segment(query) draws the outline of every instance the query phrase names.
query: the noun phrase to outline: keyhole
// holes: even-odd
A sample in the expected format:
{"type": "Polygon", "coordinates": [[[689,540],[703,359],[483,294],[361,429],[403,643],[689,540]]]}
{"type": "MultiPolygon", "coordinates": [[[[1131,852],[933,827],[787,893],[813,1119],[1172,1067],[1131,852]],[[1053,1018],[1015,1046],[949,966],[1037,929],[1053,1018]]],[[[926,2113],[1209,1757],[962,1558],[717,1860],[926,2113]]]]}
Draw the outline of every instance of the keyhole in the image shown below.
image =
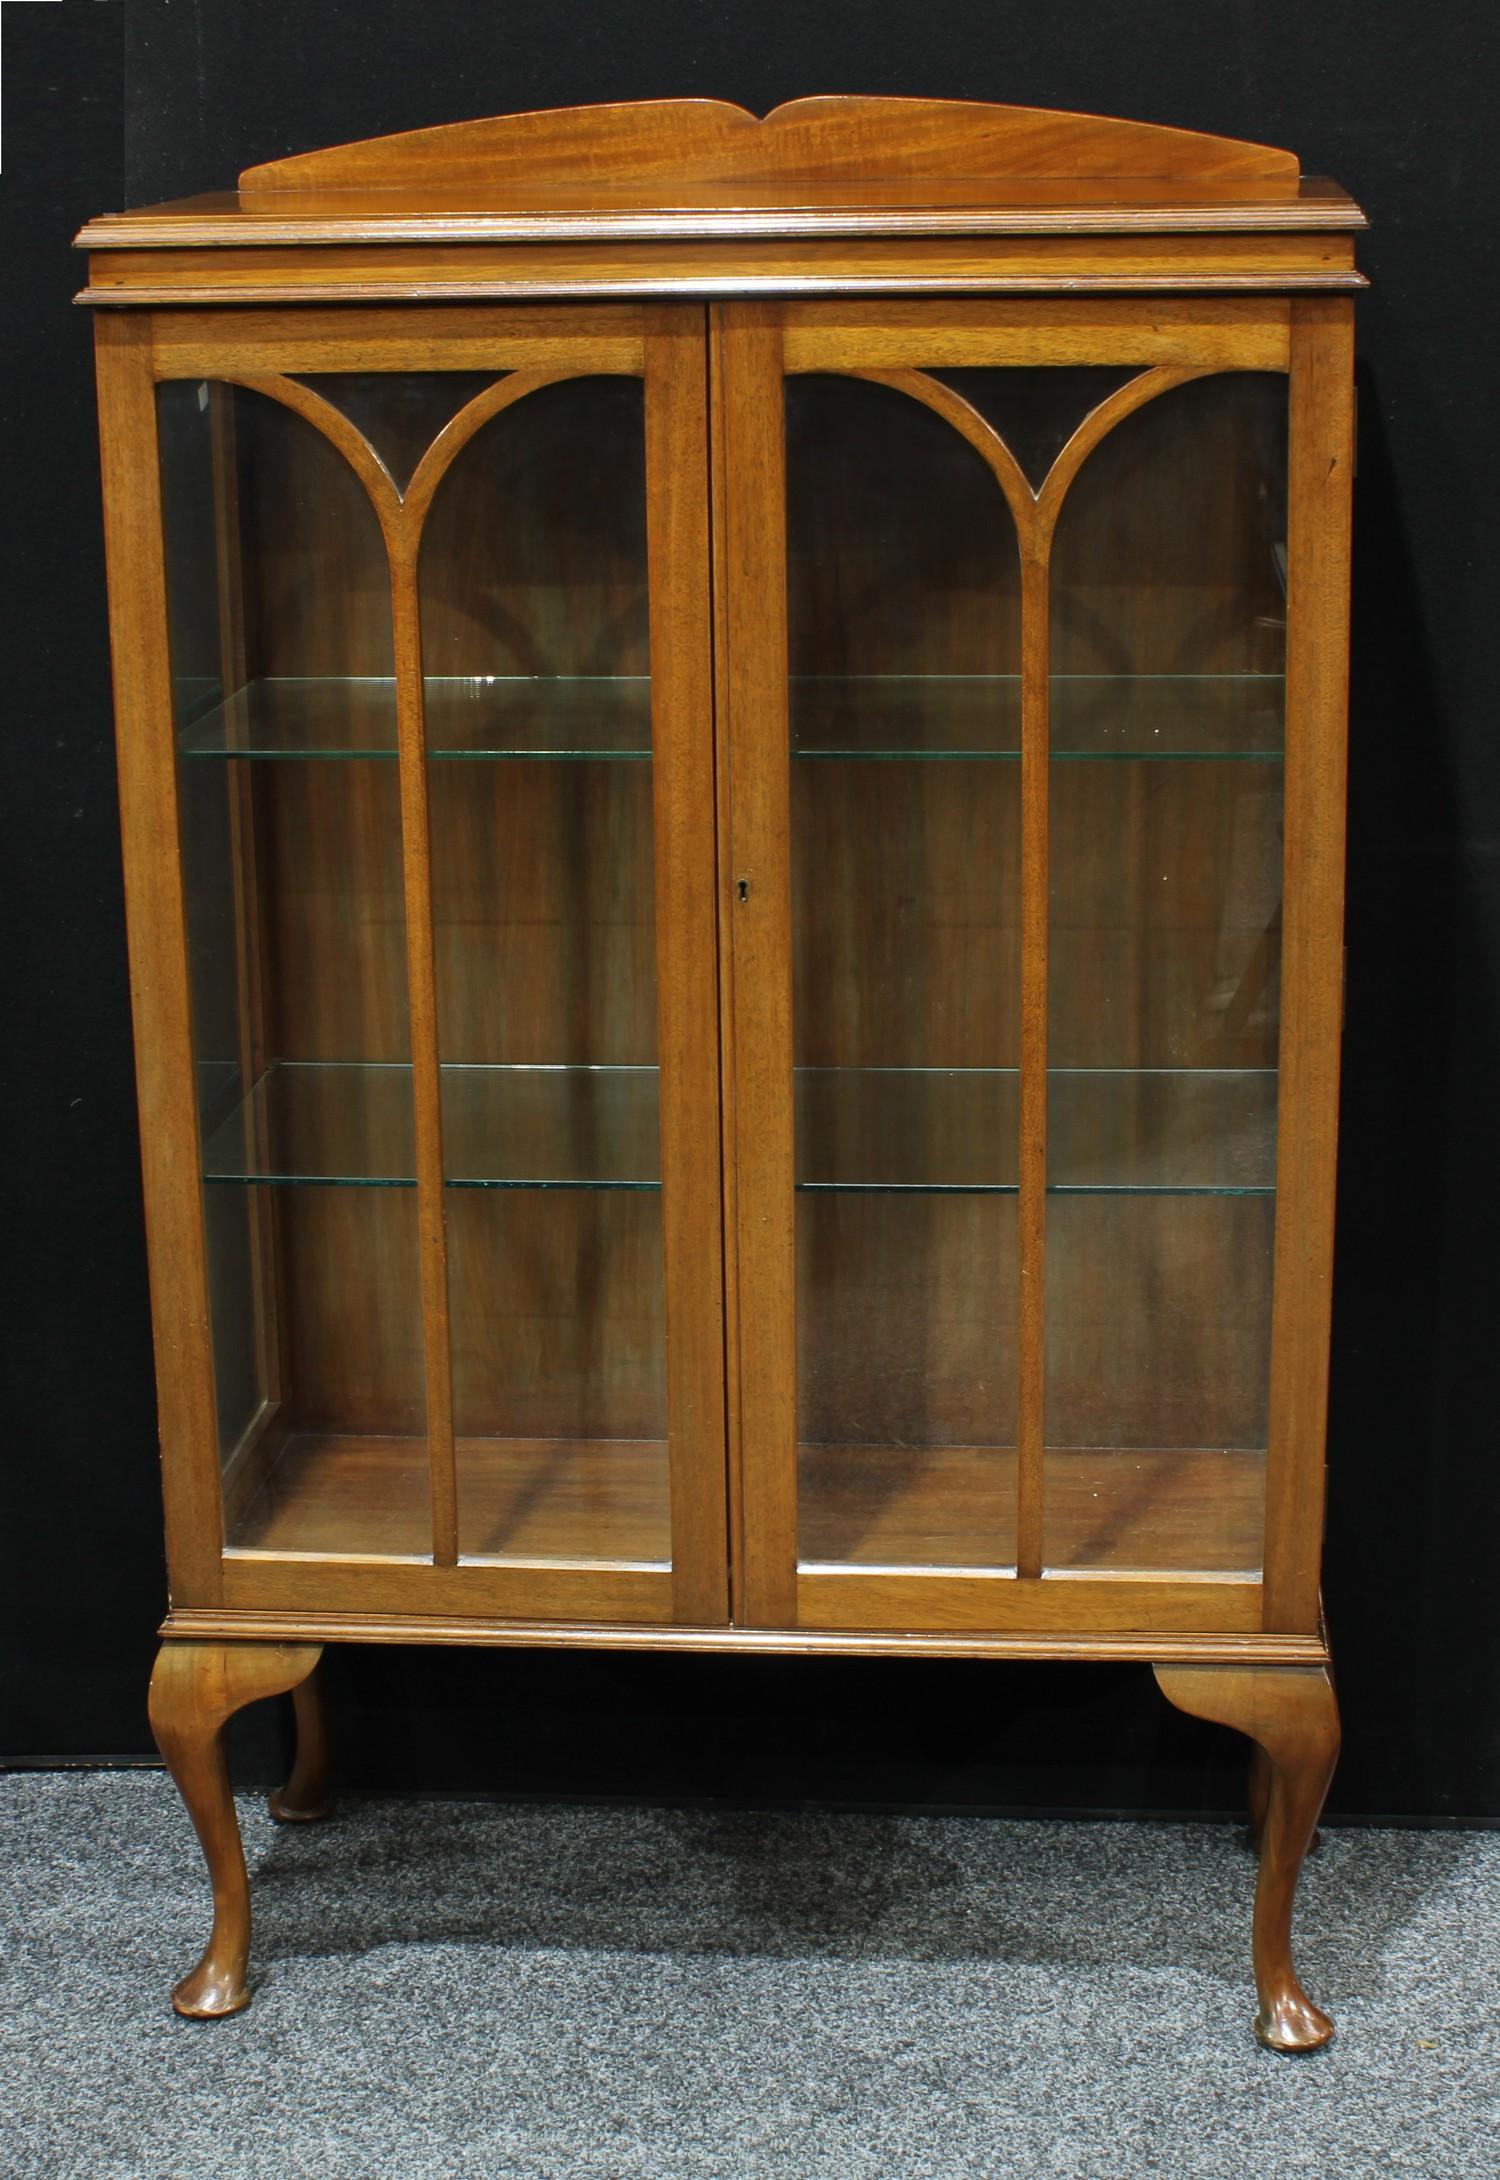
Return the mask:
{"type": "Polygon", "coordinates": [[[741,878],[737,884],[738,899],[742,902],[748,901],[750,886],[748,879],[741,878]]]}

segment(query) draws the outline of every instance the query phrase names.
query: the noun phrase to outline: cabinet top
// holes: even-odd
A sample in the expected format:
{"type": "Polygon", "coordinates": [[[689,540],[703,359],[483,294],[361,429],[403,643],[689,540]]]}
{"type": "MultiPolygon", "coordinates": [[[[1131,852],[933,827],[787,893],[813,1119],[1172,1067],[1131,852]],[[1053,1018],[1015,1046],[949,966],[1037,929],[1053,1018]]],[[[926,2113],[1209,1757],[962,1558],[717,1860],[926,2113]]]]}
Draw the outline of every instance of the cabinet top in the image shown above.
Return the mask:
{"type": "Polygon", "coordinates": [[[822,96],[795,100],[760,119],[737,105],[703,98],[611,104],[509,115],[411,131],[283,158],[245,169],[236,190],[95,218],[77,239],[92,250],[391,242],[750,240],[759,236],[958,236],[1355,229],[1367,224],[1357,205],[1332,182],[1303,177],[1295,154],[1259,144],[1151,124],[1008,105],[903,98],[822,96]]]}

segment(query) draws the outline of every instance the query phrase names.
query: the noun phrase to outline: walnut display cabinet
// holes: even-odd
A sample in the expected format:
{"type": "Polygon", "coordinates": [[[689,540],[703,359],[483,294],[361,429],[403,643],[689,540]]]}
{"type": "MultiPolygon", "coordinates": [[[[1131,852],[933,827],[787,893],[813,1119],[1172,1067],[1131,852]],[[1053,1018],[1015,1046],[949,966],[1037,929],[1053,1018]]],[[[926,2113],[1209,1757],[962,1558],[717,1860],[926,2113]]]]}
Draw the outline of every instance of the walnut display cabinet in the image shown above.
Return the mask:
{"type": "Polygon", "coordinates": [[[316,1663],[326,1642],[570,1645],[881,1656],[1140,1660],[1175,1705],[1251,1737],[1258,2033],[1284,2051],[1332,2033],[1290,1964],[1291,1900],[1338,1746],[1319,1591],[1339,1032],[1355,205],[1280,150],[1163,128],[1001,106],[815,97],[759,118],[712,100],[600,107],[465,123],[275,161],[242,174],[238,191],[100,219],[84,230],[97,339],[123,834],[171,1579],[151,1718],[211,1866],[215,1923],[178,2010],[223,2015],[246,2004],[249,1907],[223,1728],[252,1697],[294,1691],[300,1744],[279,1816],[314,1817],[329,1803],[316,1663]]]}

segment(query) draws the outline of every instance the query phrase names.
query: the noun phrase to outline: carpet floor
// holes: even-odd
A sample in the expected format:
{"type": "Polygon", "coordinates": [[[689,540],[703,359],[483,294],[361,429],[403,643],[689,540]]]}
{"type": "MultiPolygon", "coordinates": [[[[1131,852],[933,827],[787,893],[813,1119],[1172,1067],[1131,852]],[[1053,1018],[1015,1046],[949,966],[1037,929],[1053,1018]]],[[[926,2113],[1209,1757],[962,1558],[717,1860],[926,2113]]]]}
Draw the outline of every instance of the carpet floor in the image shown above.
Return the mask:
{"type": "Polygon", "coordinates": [[[0,1780],[0,2172],[6,2180],[815,2180],[1131,2180],[1302,2180],[1487,2180],[1500,2172],[1500,1834],[1333,1830],[1305,1874],[1298,1929],[1303,1977],[1340,2023],[1324,2053],[1280,2060],[1253,2042],[1247,1952],[1253,1865],[1229,1827],[362,1800],[322,1827],[275,1828],[258,1802],[241,1803],[257,1916],[253,2007],[226,2023],[188,2024],[170,2013],[166,1992],[206,1935],[206,1889],[185,1815],[161,1773],[15,1774],[0,1780]]]}

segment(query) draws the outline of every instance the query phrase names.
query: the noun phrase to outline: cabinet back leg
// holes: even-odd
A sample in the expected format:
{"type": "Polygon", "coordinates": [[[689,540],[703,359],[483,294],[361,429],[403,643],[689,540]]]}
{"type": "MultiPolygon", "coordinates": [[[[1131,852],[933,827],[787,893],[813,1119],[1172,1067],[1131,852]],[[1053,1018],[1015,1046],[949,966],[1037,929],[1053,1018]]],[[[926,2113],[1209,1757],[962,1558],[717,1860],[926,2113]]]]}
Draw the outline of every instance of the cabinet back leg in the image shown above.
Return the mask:
{"type": "Polygon", "coordinates": [[[1324,1667],[1238,1667],[1157,1665],[1156,1678],[1168,1700],[1186,1713],[1230,1726],[1250,1737],[1265,1759],[1252,1770],[1252,1826],[1259,1818],[1260,1858],[1253,1926],[1253,1955],[1259,2002],[1255,2033],[1271,2049],[1288,2052],[1317,2048],[1333,2035],[1334,2022],[1305,1995],[1291,1960],[1291,1924],[1296,1886],[1331,1779],[1339,1747],[1338,1711],[1331,1682],[1324,1667]]]}
{"type": "Polygon", "coordinates": [[[335,1804],[331,1786],[326,1705],[321,1667],[316,1668],[292,1690],[296,1735],[293,1769],[285,1784],[268,1797],[268,1811],[275,1821],[290,1823],[313,1822],[329,1816],[335,1804]]]}
{"type": "Polygon", "coordinates": [[[230,1717],[249,1702],[299,1687],[317,1664],[322,1646],[310,1644],[220,1643],[168,1639],[159,1652],[150,1687],[149,1710],[154,1737],[196,1829],[212,1882],[214,1909],[210,1938],[198,1963],[173,1991],[173,2005],[181,2015],[207,2019],[237,2012],[249,2003],[247,1972],[251,1926],[248,1882],[239,1825],[229,1782],[225,1730],[230,1717]]]}
{"type": "Polygon", "coordinates": [[[1271,1769],[1269,1760],[1259,1743],[1252,1743],[1247,1783],[1247,1843],[1258,1856],[1262,1848],[1270,1793],[1271,1769]]]}

